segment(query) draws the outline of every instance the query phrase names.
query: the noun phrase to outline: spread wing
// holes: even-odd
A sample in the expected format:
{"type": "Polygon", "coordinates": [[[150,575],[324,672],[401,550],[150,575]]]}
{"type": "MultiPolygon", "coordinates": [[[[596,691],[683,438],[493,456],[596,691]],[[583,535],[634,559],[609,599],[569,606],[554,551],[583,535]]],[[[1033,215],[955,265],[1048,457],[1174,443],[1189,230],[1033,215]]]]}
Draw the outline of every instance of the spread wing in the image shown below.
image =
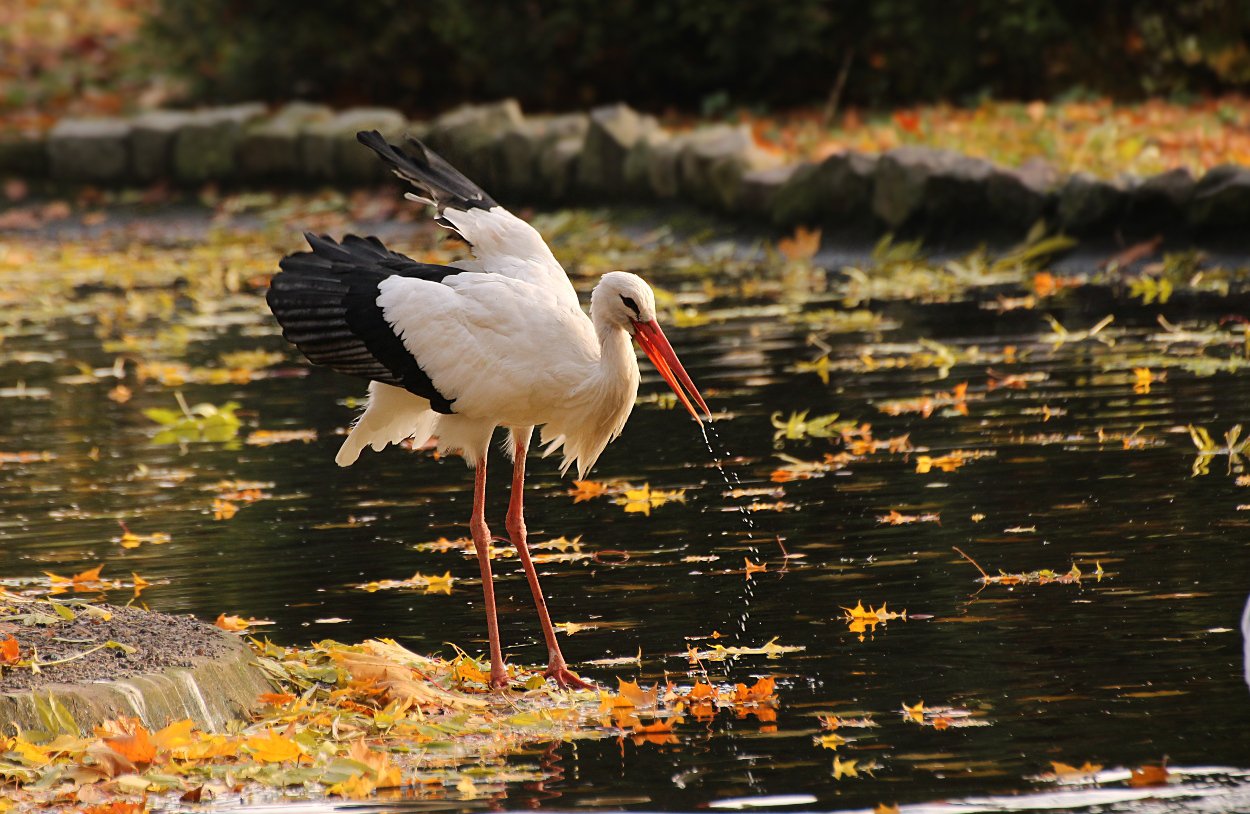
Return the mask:
{"type": "Polygon", "coordinates": [[[415,138],[407,137],[407,149],[391,144],[377,131],[362,131],[356,135],[360,142],[376,152],[395,174],[414,186],[418,192],[408,194],[408,198],[435,206],[439,223],[452,229],[471,245],[477,263],[461,264],[467,270],[499,274],[541,286],[553,294],[564,305],[578,307],[576,294],[565,272],[537,230],[504,208],[439,155],[415,138]]]}

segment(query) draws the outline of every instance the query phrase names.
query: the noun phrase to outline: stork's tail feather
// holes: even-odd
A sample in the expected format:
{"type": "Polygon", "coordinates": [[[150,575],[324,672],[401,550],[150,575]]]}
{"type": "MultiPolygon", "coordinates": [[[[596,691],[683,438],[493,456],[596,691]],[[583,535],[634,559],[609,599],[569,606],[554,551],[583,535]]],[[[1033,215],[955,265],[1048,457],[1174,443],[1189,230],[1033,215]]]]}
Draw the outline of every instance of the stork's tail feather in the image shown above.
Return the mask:
{"type": "Polygon", "coordinates": [[[444,159],[416,138],[407,136],[407,150],[387,142],[379,131],[358,131],[357,140],[376,152],[397,176],[411,183],[418,191],[417,200],[435,205],[440,215],[445,208],[464,211],[476,208],[490,210],[498,205],[491,197],[444,159]]]}
{"type": "Polygon", "coordinates": [[[429,440],[437,425],[438,414],[432,411],[430,402],[405,390],[373,381],[369,388],[369,400],[366,408],[352,428],[336,456],[335,462],[342,467],[353,465],[366,445],[379,452],[389,444],[398,444],[411,436],[418,446],[429,440]]]}

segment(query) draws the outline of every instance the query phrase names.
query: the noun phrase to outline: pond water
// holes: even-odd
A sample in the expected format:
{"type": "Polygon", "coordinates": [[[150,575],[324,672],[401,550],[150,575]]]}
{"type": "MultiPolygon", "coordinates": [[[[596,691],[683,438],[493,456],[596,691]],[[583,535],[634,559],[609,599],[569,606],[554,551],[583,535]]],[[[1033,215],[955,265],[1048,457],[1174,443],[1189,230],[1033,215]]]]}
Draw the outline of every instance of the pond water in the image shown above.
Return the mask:
{"type": "MultiPolygon", "coordinates": [[[[671,738],[618,738],[540,745],[513,759],[546,779],[512,785],[486,801],[394,803],[397,807],[688,810],[716,805],[838,810],[897,804],[912,812],[1142,806],[1143,810],[1243,810],[1250,802],[1250,703],[1241,620],[1250,590],[1250,485],[1223,434],[1250,418],[1246,336],[1217,319],[1245,308],[1245,300],[1178,294],[1161,307],[1090,286],[1010,311],[1007,299],[1028,291],[977,287],[948,296],[883,295],[849,307],[833,278],[807,268],[803,281],[768,285],[763,261],[732,259],[733,275],[697,275],[661,267],[648,276],[681,296],[670,338],[718,417],[708,443],[645,363],[641,403],[592,476],[608,493],[578,501],[551,461],[533,460],[527,497],[531,541],[581,537],[579,545],[539,565],[554,620],[585,626],[561,641],[572,667],[597,683],[777,679],[776,715],[688,717],[671,738]],[[773,640],[786,651],[691,663],[687,648],[759,647],[773,640]],[[1044,777],[1054,763],[1103,766],[1098,789],[1044,777]],[[1166,789],[1130,785],[1128,770],[1165,761],[1173,778],[1166,789]],[[809,437],[775,427],[800,411],[841,421],[809,437]],[[845,617],[859,603],[903,615],[871,626],[845,617]],[[824,749],[821,716],[846,719],[841,745],[824,749]],[[1209,455],[1199,455],[1188,426],[1210,431],[1209,455]],[[630,503],[622,483],[661,491],[630,503]]],[[[421,545],[466,536],[472,478],[461,462],[395,448],[339,470],[332,459],[364,384],[306,366],[281,339],[248,277],[294,246],[289,236],[239,241],[244,280],[201,292],[202,281],[160,286],[32,285],[74,249],[6,238],[36,261],[13,269],[0,355],[0,577],[69,574],[102,562],[116,578],[137,572],[153,584],[142,595],[151,608],[212,619],[223,612],[273,621],[263,634],[283,643],[392,637],[415,651],[486,650],[476,562],[462,551],[421,545]],[[176,409],[175,390],[191,404],[238,402],[239,435],[225,442],[162,443],[144,408],[176,409]],[[359,589],[362,583],[452,572],[451,593],[359,589]],[[119,519],[136,535],[168,534],[169,542],[122,547],[119,519]]],[[[508,659],[537,664],[545,655],[525,580],[515,559],[495,562],[502,631],[508,659]]],[[[496,456],[488,515],[500,533],[507,499],[505,459],[496,456]]],[[[83,260],[76,268],[102,283],[111,271],[83,260]]],[[[1094,259],[1069,261],[1069,272],[1094,272],[1094,259]]],[[[232,238],[213,238],[229,258],[232,238]]]]}

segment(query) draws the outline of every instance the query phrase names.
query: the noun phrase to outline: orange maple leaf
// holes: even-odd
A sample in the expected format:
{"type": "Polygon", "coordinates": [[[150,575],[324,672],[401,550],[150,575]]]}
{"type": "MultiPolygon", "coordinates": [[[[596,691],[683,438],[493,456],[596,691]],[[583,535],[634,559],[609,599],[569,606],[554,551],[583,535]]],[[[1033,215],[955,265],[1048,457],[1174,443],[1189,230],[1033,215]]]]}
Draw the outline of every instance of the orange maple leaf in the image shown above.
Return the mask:
{"type": "Polygon", "coordinates": [[[90,569],[89,569],[73,576],[70,581],[76,584],[99,582],[101,579],[101,572],[104,565],[102,564],[90,569]]]}
{"type": "Polygon", "coordinates": [[[692,702],[696,702],[712,700],[719,696],[719,691],[709,683],[696,683],[688,694],[686,699],[692,702]]]}
{"type": "Polygon", "coordinates": [[[900,110],[893,114],[894,123],[901,129],[910,134],[918,136],[921,132],[921,117],[916,111],[900,110]]]}
{"type": "Polygon", "coordinates": [[[628,682],[618,678],[618,692],[620,697],[636,708],[654,707],[658,701],[658,685],[646,690],[640,687],[637,682],[628,682]]]}
{"type": "Polygon", "coordinates": [[[10,634],[8,638],[0,643],[0,664],[12,664],[18,662],[20,655],[20,650],[18,640],[10,634]]]}
{"type": "Polygon", "coordinates": [[[82,814],[144,814],[147,809],[146,803],[141,801],[127,801],[118,800],[107,803],[103,803],[86,807],[81,809],[82,814]]]}
{"type": "Polygon", "coordinates": [[[745,684],[736,684],[732,700],[735,704],[748,703],[758,703],[772,699],[774,695],[775,683],[775,678],[771,676],[759,679],[753,686],[748,688],[745,684]]]}
{"type": "Polygon", "coordinates": [[[1162,786],[1168,784],[1169,773],[1164,765],[1158,766],[1148,766],[1132,769],[1129,781],[1130,787],[1145,787],[1162,786]]]}
{"type": "Polygon", "coordinates": [[[1081,767],[1077,767],[1057,761],[1051,761],[1053,772],[1056,777],[1092,776],[1097,774],[1104,767],[1100,764],[1093,764],[1087,760],[1081,767]]]}
{"type": "Polygon", "coordinates": [[[574,497],[574,503],[584,502],[603,495],[607,491],[607,486],[601,482],[578,480],[574,480],[573,484],[575,488],[569,491],[569,494],[574,497]]]}
{"type": "Polygon", "coordinates": [[[822,234],[820,228],[808,229],[800,225],[791,237],[783,238],[778,241],[777,248],[788,260],[797,262],[811,259],[818,252],[822,234]]]}
{"type": "Polygon", "coordinates": [[[678,722],[682,719],[678,718],[658,719],[649,724],[645,724],[638,723],[633,726],[633,732],[639,734],[651,734],[672,732],[674,723],[678,722]]]}
{"type": "Polygon", "coordinates": [[[232,632],[242,631],[248,628],[249,623],[240,617],[221,613],[215,621],[214,625],[221,629],[232,632]]]}
{"type": "Polygon", "coordinates": [[[142,724],[132,720],[124,729],[129,730],[129,734],[104,738],[103,742],[111,749],[134,764],[149,764],[156,758],[156,747],[152,740],[148,731],[142,724]]]}

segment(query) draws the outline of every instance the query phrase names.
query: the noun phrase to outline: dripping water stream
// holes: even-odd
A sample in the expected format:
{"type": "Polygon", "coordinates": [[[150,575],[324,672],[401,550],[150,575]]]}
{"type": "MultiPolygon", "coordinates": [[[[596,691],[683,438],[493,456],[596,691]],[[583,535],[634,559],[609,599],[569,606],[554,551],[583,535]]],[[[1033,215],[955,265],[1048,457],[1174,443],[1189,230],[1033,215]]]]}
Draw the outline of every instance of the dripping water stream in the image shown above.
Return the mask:
{"type": "MultiPolygon", "coordinates": [[[[706,424],[700,422],[700,427],[706,447],[728,491],[727,495],[733,500],[746,531],[747,542],[746,549],[751,559],[757,562],[760,560],[760,550],[755,534],[758,530],[749,504],[743,502],[743,495],[735,496],[734,492],[743,488],[741,479],[736,471],[726,468],[723,462],[730,457],[730,452],[710,422],[706,424]]],[[[755,587],[754,580],[748,575],[744,578],[734,636],[739,645],[745,645],[755,587]]]]}

